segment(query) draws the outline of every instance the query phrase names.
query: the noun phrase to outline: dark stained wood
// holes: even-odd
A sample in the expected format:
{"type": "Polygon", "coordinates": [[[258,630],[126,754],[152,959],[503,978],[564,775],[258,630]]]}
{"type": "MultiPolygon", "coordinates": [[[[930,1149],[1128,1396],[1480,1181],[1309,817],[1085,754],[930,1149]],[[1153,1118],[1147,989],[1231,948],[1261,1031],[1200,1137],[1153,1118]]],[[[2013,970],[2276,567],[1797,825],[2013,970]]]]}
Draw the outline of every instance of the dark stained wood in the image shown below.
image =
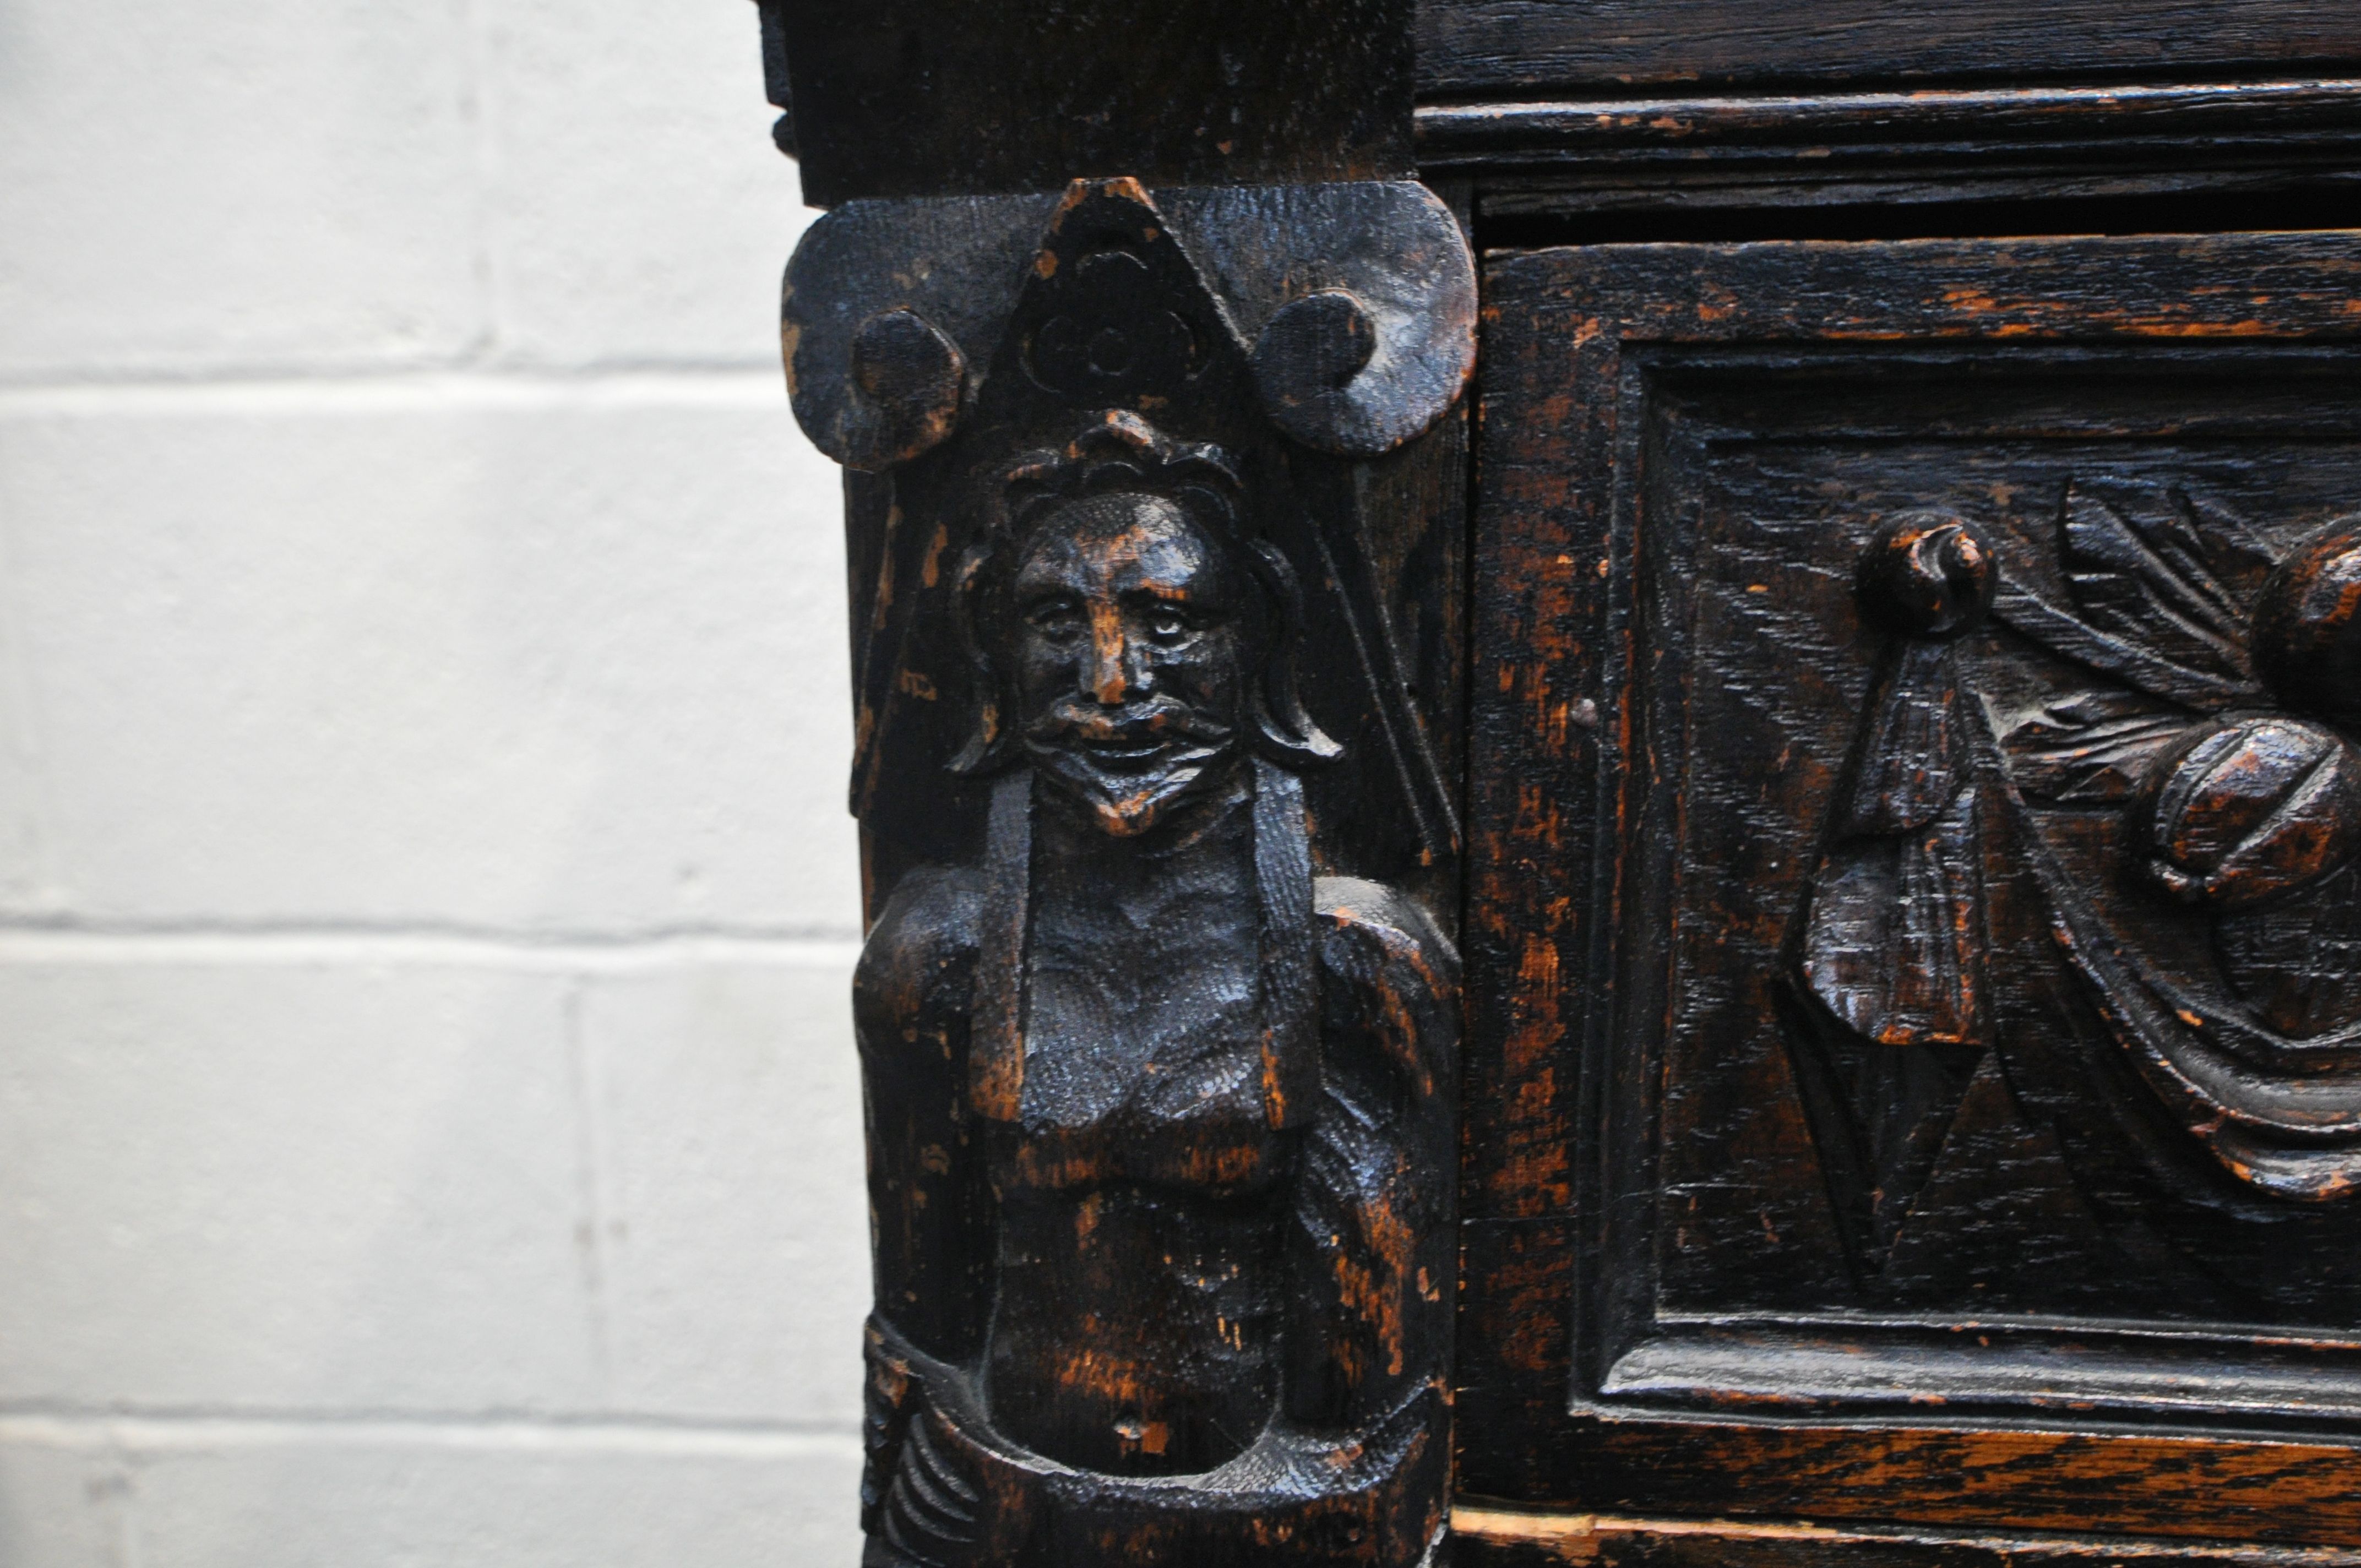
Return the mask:
{"type": "Polygon", "coordinates": [[[858,981],[878,1266],[862,1508],[871,1568],[1422,1562],[1448,1515],[1455,1563],[1825,1564],[2361,1563],[2361,12],[2348,0],[1422,0],[1413,85],[1408,0],[1182,7],[762,0],[766,82],[821,219],[791,266],[782,332],[796,415],[847,474],[857,768],[871,936],[858,981]],[[1478,317],[1467,233],[1488,248],[1478,317]]]}
{"type": "Polygon", "coordinates": [[[2148,81],[2196,81],[2294,67],[2323,69],[2361,60],[2361,19],[2344,0],[2051,0],[2035,6],[2010,0],[1425,0],[1419,7],[1419,93],[1423,98],[1533,98],[1571,89],[1616,90],[1678,83],[1831,87],[1932,78],[2018,83],[2048,78],[2089,81],[2136,74],[2148,81]]]}
{"type": "Polygon", "coordinates": [[[2268,135],[2274,161],[2282,164],[2312,149],[2347,148],[2361,125],[2361,84],[2350,80],[2309,78],[2253,82],[1920,89],[1797,94],[1658,96],[1430,104],[1418,110],[1416,124],[1422,166],[1430,170],[1462,167],[1498,171],[1613,159],[1663,165],[1709,160],[1827,159],[1852,149],[1913,150],[1920,157],[1976,148],[1991,158],[2066,147],[2084,157],[2147,155],[2182,164],[2203,150],[2186,138],[2268,135]]]}
{"type": "Polygon", "coordinates": [[[1408,128],[1405,14],[1377,2],[1145,17],[1110,6],[772,8],[773,76],[783,62],[811,195],[851,198],[810,228],[789,269],[782,329],[794,411],[816,444],[847,466],[856,728],[854,782],[872,927],[855,980],[875,1263],[862,1504],[870,1568],[1309,1563],[1401,1568],[1428,1560],[1446,1531],[1459,1009],[1456,949],[1467,385],[1475,348],[1474,260],[1454,212],[1410,181],[1327,177],[1400,170],[1408,128]]]}
{"type": "Polygon", "coordinates": [[[1874,1562],[1902,1568],[2014,1568],[2019,1564],[2181,1564],[2246,1568],[2344,1568],[2361,1557],[2345,1549],[2278,1547],[2237,1542],[2166,1541],[2119,1537],[1942,1532],[1927,1530],[1839,1528],[1796,1522],[1708,1521],[1596,1514],[1537,1514],[1463,1506],[1454,1513],[1455,1568],[1546,1568],[1550,1565],[1595,1563],[1606,1568],[1825,1568],[1835,1564],[1874,1562]]]}
{"type": "MultiPolygon", "coordinates": [[[[1571,1450],[1553,1456],[1551,1482],[1598,1509],[1848,1520],[2361,1546],[2361,1510],[2356,1508],[2352,1450],[2330,1444],[2264,1443],[2084,1433],[1705,1424],[1673,1430],[1602,1423],[1580,1427],[1571,1450]]],[[[1485,1495],[1466,1473],[1463,1456],[1463,1491],[1480,1499],[1485,1495]]],[[[1475,1416],[1463,1409],[1461,1431],[1470,1432],[1475,1416]]]]}
{"type": "Polygon", "coordinates": [[[2342,937],[2350,832],[2336,668],[2347,633],[2337,593],[2361,471],[2361,236],[1599,247],[1500,257],[1488,273],[1473,695],[1460,1485],[1468,1495],[1569,1507],[2361,1544],[2361,1373],[2345,1152],[2356,1131],[2344,1023],[2361,974],[2342,937]]]}
{"type": "Polygon", "coordinates": [[[1054,191],[1071,179],[1125,177],[1162,184],[1236,184],[1399,178],[1410,174],[1411,0],[1301,0],[1283,5],[1229,0],[1163,7],[1100,0],[1002,0],[961,6],[933,0],[874,0],[850,5],[760,0],[781,44],[787,92],[772,93],[791,114],[807,201],[826,207],[856,198],[1054,191]]]}
{"type": "Polygon", "coordinates": [[[869,1521],[879,1563],[1253,1561],[1411,1563],[1442,1529],[1457,997],[1451,942],[1402,892],[1334,870],[1398,863],[1448,880],[1456,860],[1446,795],[1409,678],[1422,655],[1396,630],[1420,614],[1428,682],[1455,687],[1455,625],[1406,583],[1422,554],[1455,554],[1450,515],[1400,516],[1456,473],[1451,431],[1357,478],[1339,459],[1296,450],[1256,412],[1245,346],[1144,191],[1079,182],[1052,220],[967,421],[917,462],[896,467],[886,524],[927,539],[911,600],[868,620],[887,631],[863,653],[888,694],[926,694],[927,718],[873,709],[861,790],[878,913],[858,979],[878,1253],[869,1521]],[[941,853],[946,822],[925,805],[960,777],[989,781],[989,827],[974,860],[941,853]],[[1398,816],[1338,811],[1314,840],[1305,778],[1346,803],[1354,767],[1398,816]],[[964,669],[936,659],[914,683],[916,651],[957,641],[964,669]],[[1108,265],[1126,269],[1118,291],[1092,281],[1108,265]]]}
{"type": "Polygon", "coordinates": [[[1812,209],[1874,202],[1929,208],[1927,233],[1973,233],[1974,214],[1941,210],[1943,203],[2147,197],[2182,193],[2286,192],[2278,223],[2333,227],[2315,214],[2351,186],[2361,158],[2361,82],[2307,77],[2281,81],[2035,86],[1637,96],[1427,104],[1418,112],[1418,153],[1430,178],[1444,171],[1483,176],[1482,213],[1488,218],[1755,208],[1803,222],[1812,209]]]}
{"type": "MultiPolygon", "coordinates": [[[[887,886],[908,864],[971,857],[982,829],[983,798],[949,769],[969,737],[957,699],[970,662],[953,608],[963,513],[986,475],[977,444],[952,441],[1016,388],[1036,388],[1059,343],[1140,329],[1145,342],[1185,342],[1192,395],[1224,443],[1274,466],[1263,521],[1297,561],[1310,641],[1335,655],[1303,661],[1303,696],[1360,765],[1315,769],[1306,784],[1332,864],[1418,888],[1438,909],[1455,907],[1457,646],[1465,443],[1456,399],[1473,359],[1473,269],[1453,217],[1429,192],[1408,183],[1157,191],[1113,182],[1086,186],[1061,216],[1060,195],[852,203],[815,224],[789,269],[785,329],[791,398],[807,433],[854,469],[892,467],[889,480],[859,480],[850,551],[857,582],[854,810],[870,828],[873,878],[887,886]],[[1366,302],[1387,353],[1349,382],[1350,401],[1276,411],[1245,350],[1222,348],[1234,335],[1253,343],[1290,300],[1345,286],[1366,302]],[[939,326],[964,362],[965,381],[950,418],[880,400],[854,371],[863,323],[910,317],[939,326]],[[1129,280],[1093,249],[1127,231],[1149,276],[1129,280]],[[1027,260],[1055,219],[1048,272],[1027,260]],[[1016,339],[1038,327],[1053,347],[1047,359],[1016,339]]],[[[1051,397],[1066,421],[1138,389],[1090,377],[1051,397]]],[[[1046,417],[1027,439],[1062,441],[1071,433],[1046,417]]]]}

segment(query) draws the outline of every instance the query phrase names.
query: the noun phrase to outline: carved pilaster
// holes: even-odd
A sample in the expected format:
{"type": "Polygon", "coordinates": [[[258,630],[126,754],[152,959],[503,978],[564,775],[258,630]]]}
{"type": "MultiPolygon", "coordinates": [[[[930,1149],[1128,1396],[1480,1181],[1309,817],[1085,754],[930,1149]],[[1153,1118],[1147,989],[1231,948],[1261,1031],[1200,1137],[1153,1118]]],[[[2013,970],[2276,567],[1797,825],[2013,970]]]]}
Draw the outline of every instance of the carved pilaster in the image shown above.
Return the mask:
{"type": "Polygon", "coordinates": [[[859,21],[815,7],[769,7],[774,82],[787,82],[808,191],[843,202],[811,228],[788,270],[783,336],[796,416],[848,478],[858,726],[851,806],[863,823],[872,929],[857,981],[877,1261],[864,1522],[873,1565],[1417,1563],[1442,1538],[1447,1478],[1458,994],[1450,919],[1456,902],[1462,394],[1475,358],[1473,263],[1454,214],[1407,174],[1407,14],[1400,5],[1215,5],[1142,22],[1116,6],[1015,7],[960,55],[983,7],[895,3],[859,21]],[[1041,119],[986,107],[997,68],[1032,84],[1041,119]],[[898,93],[909,138],[888,150],[851,133],[892,120],[898,93]],[[899,78],[877,51],[914,49],[899,78]]]}

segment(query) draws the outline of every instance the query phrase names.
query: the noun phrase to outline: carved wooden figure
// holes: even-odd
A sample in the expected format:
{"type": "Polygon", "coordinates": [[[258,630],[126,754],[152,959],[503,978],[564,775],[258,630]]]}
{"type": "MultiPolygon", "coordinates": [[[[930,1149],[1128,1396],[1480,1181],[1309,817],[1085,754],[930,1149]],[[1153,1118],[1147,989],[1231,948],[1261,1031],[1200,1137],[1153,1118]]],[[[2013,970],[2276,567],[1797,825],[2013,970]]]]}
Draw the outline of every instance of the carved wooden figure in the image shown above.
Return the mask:
{"type": "Polygon", "coordinates": [[[996,772],[983,863],[906,875],[872,931],[856,986],[870,1111],[880,1291],[872,1346],[871,1561],[883,1564],[1415,1561],[1440,1528],[1441,1414],[1453,1251],[1442,1182],[1452,1156],[1455,958],[1429,919],[1398,892],[1370,882],[1313,876],[1299,770],[1337,751],[1295,700],[1301,594],[1283,554],[1241,531],[1248,513],[1234,466],[1217,448],[1172,443],[1134,414],[1106,413],[1062,449],[1020,459],[960,579],[979,667],[974,733],[958,765],[996,772]]]}
{"type": "Polygon", "coordinates": [[[877,1247],[865,1514],[873,1568],[1139,1563],[2081,1563],[2361,1564],[2361,10],[2349,0],[1415,0],[762,1],[773,97],[822,217],[790,264],[783,331],[796,415],[848,474],[857,762],[872,934],[859,978],[877,1247]]]}
{"type": "MultiPolygon", "coordinates": [[[[852,797],[863,821],[873,920],[856,981],[875,1247],[863,1514],[872,1568],[1320,1563],[1407,1568],[1438,1551],[1446,1527],[1459,999],[1455,949],[1424,899],[1451,911],[1458,844],[1451,733],[1460,678],[1449,613],[1458,573],[1456,406],[1474,358],[1473,261],[1450,211],[1412,182],[1335,175],[1407,168],[1406,13],[1380,81],[1328,83],[1339,126],[1328,141],[1241,130],[1256,163],[1230,182],[1195,178],[1234,145],[1143,160],[1027,190],[1054,161],[1005,171],[1017,189],[927,196],[925,167],[880,174],[849,153],[833,167],[866,188],[813,225],[789,269],[785,322],[793,403],[807,431],[857,474],[851,498],[860,734],[852,797]],[[1400,116],[1367,152],[1366,125],[1388,103],[1400,116]],[[1280,182],[1298,157],[1322,183],[1280,182]]],[[[1272,59],[1208,32],[1234,71],[1280,72],[1284,58],[1350,59],[1374,10],[1354,3],[1274,19],[1272,59]]],[[[837,16],[784,9],[772,21],[787,68],[807,42],[803,108],[864,45],[837,16]]]]}

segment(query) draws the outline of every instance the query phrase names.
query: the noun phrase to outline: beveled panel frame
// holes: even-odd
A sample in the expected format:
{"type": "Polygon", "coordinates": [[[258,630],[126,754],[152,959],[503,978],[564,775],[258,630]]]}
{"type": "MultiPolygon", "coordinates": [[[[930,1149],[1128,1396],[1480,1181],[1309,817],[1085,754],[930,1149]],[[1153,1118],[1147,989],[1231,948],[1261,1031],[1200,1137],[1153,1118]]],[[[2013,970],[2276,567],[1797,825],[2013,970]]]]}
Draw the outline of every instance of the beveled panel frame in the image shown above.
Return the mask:
{"type": "MultiPolygon", "coordinates": [[[[1460,1422],[1462,1490],[1472,1496],[1594,1508],[1788,1514],[2312,1541],[2361,1542],[2361,1343],[2355,1336],[2078,1315],[1658,1309],[1657,1168],[1672,831],[1683,776],[1663,699],[1681,680],[1679,528],[1654,516],[1670,459],[1664,411],[1681,397],[1782,378],[1902,385],[1928,375],[2149,377],[2177,370],[2224,389],[2284,366],[2338,389],[2328,403],[2355,409],[2361,237],[2320,234],[2191,238],[1600,247],[1498,257],[1489,267],[1473,629],[1469,1031],[1460,1422]],[[2193,1368],[2217,1390],[2189,1397],[2193,1368]]],[[[2235,423],[2238,391],[2217,389],[2219,420],[2235,423]]]]}

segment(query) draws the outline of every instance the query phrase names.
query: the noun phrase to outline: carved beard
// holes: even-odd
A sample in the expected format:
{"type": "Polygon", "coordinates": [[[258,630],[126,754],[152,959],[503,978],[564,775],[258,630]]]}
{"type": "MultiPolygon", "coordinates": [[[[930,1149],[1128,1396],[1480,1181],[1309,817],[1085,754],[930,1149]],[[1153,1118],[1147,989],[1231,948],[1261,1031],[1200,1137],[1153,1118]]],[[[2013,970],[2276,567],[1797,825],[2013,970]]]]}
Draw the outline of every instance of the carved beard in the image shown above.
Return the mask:
{"type": "Polygon", "coordinates": [[[1235,747],[1236,728],[1170,697],[1158,696],[1109,713],[1090,704],[1063,699],[1025,731],[1024,745],[1040,775],[1090,810],[1101,829],[1115,838],[1133,838],[1150,830],[1170,808],[1218,779],[1235,747]]]}

